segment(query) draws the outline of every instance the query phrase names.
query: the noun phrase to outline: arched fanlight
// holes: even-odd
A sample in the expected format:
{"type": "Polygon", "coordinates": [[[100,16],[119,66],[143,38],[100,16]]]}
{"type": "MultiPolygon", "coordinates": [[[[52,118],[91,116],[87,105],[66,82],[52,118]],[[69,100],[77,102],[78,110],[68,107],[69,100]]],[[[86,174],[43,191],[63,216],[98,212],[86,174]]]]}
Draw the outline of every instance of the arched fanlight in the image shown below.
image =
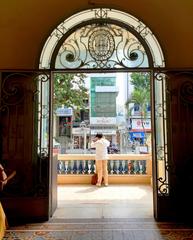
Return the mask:
{"type": "Polygon", "coordinates": [[[55,28],[47,40],[43,48],[40,59],[40,69],[48,69],[52,68],[57,69],[110,69],[125,68],[164,67],[165,65],[163,55],[159,43],[149,28],[136,18],[126,13],[117,10],[105,8],[97,8],[95,9],[85,10],[70,17],[55,28]]]}

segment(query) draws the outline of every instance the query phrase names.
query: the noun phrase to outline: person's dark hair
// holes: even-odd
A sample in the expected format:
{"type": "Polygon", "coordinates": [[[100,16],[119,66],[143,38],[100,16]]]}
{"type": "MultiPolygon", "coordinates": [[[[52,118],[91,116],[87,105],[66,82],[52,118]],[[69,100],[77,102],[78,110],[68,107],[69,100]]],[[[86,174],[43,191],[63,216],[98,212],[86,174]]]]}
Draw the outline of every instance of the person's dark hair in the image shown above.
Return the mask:
{"type": "Polygon", "coordinates": [[[102,139],[103,135],[102,133],[98,133],[97,132],[96,137],[100,139],[101,137],[102,139]]]}

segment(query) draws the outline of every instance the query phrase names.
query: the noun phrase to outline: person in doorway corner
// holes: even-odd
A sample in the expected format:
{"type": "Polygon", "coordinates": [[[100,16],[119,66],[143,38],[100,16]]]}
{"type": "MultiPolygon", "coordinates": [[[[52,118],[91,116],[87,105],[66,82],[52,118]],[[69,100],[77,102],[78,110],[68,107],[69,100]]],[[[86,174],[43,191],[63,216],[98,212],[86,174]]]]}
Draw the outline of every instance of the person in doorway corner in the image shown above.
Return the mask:
{"type": "Polygon", "coordinates": [[[97,183],[96,186],[101,186],[102,182],[102,178],[104,177],[104,185],[107,186],[108,186],[108,173],[107,164],[108,156],[108,152],[107,148],[108,148],[110,144],[111,143],[102,136],[104,135],[99,133],[97,134],[96,134],[95,138],[91,143],[91,147],[96,149],[96,156],[95,158],[96,162],[96,166],[98,177],[97,183]]]}

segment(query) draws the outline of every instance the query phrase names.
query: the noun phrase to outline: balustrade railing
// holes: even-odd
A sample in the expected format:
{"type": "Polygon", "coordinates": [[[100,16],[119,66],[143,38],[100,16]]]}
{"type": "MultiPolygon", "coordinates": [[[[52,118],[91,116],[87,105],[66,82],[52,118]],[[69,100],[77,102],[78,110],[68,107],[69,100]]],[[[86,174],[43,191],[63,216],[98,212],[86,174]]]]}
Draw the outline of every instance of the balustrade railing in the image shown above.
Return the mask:
{"type": "MultiPolygon", "coordinates": [[[[109,154],[108,166],[108,170],[109,174],[114,175],[151,175],[151,155],[149,154],[109,154]]],[[[96,172],[96,167],[94,157],[95,159],[95,154],[59,154],[58,157],[58,174],[66,174],[75,175],[79,174],[88,175],[92,174],[96,172]]]]}

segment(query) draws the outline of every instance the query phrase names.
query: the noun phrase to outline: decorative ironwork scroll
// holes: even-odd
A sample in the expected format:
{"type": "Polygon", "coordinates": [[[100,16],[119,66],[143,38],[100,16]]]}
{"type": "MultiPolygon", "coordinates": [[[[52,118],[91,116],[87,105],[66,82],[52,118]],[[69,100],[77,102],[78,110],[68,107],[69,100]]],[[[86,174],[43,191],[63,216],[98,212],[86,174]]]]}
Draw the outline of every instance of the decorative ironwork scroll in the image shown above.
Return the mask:
{"type": "Polygon", "coordinates": [[[158,195],[168,195],[169,193],[169,185],[168,172],[169,168],[168,161],[168,152],[167,131],[167,116],[166,101],[167,95],[166,97],[167,80],[167,76],[163,73],[156,73],[154,77],[154,86],[155,98],[154,102],[155,116],[155,153],[157,168],[157,181],[158,195]]]}
{"type": "Polygon", "coordinates": [[[180,90],[180,96],[183,101],[188,104],[191,104],[192,106],[193,102],[193,82],[189,80],[186,81],[181,85],[180,90]]]}
{"type": "Polygon", "coordinates": [[[43,195],[47,194],[48,188],[48,177],[49,155],[49,140],[50,108],[50,74],[44,73],[38,73],[34,79],[34,83],[36,86],[34,93],[34,111],[35,115],[34,120],[34,133],[35,137],[34,146],[34,158],[39,160],[38,161],[37,176],[38,182],[37,180],[35,192],[38,195],[43,195]]]}
{"type": "Polygon", "coordinates": [[[19,75],[19,74],[12,73],[12,74],[7,75],[2,79],[1,86],[1,100],[0,111],[5,111],[9,109],[9,106],[12,106],[17,105],[23,101],[24,97],[24,91],[23,87],[18,80],[17,77],[20,76],[20,79],[26,77],[26,75],[24,74],[19,75]]]}
{"type": "Polygon", "coordinates": [[[113,24],[97,24],[87,25],[77,30],[70,35],[64,42],[60,48],[57,55],[56,59],[55,68],[64,69],[68,68],[73,69],[81,68],[98,69],[120,68],[149,67],[147,55],[143,46],[139,40],[131,33],[125,29],[121,27],[117,26],[113,24]]]}
{"type": "Polygon", "coordinates": [[[83,11],[76,14],[67,19],[57,26],[50,35],[43,48],[40,58],[39,69],[50,69],[52,67],[56,69],[74,69],[81,68],[88,69],[99,68],[104,69],[115,68],[164,67],[165,65],[163,54],[160,46],[155,36],[147,26],[136,18],[126,13],[114,9],[102,8],[96,8],[83,11]],[[58,47],[60,43],[61,48],[58,53],[58,47]],[[69,32],[73,33],[69,36],[69,32]],[[148,52],[148,60],[147,57],[147,50],[148,52]],[[64,39],[62,44],[62,39],[64,39]]]}

